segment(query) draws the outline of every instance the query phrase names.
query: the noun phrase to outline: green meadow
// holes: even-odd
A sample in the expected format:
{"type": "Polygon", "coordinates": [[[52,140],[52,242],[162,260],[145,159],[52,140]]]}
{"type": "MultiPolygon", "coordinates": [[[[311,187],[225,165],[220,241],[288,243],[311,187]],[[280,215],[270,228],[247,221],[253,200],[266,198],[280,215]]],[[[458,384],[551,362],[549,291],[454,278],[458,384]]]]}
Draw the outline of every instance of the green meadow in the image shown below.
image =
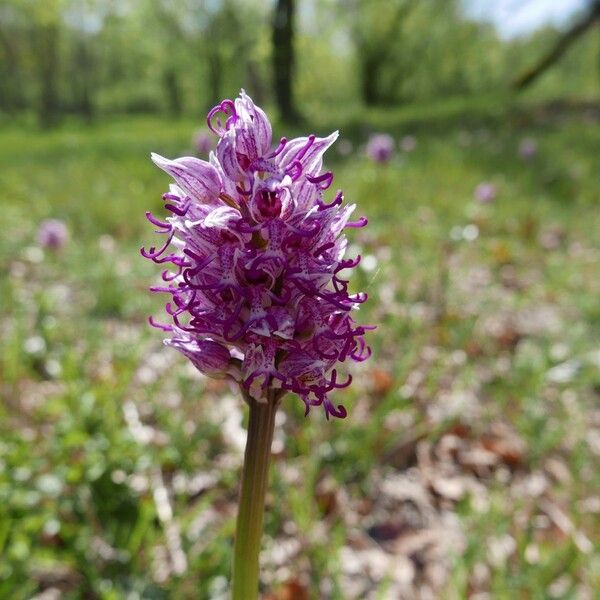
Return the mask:
{"type": "MultiPolygon", "coordinates": [[[[378,326],[369,336],[374,358],[351,368],[355,383],[335,397],[349,409],[345,421],[327,421],[317,408],[305,419],[302,402],[290,395],[284,400],[276,430],[270,490],[267,498],[262,588],[266,599],[421,598],[446,598],[595,598],[600,588],[600,278],[598,236],[600,224],[600,114],[593,107],[485,102],[448,102],[408,109],[336,115],[333,110],[301,128],[323,134],[337,128],[354,149],[345,157],[333,148],[326,160],[347,200],[369,219],[369,227],[350,232],[350,252],[363,255],[351,285],[370,294],[359,320],[378,326]],[[361,151],[370,133],[378,131],[417,138],[413,151],[398,150],[387,165],[374,164],[361,151]],[[492,203],[478,203],[473,192],[481,182],[491,182],[498,192],[492,203]],[[525,138],[536,140],[536,156],[521,158],[518,148],[525,138]]],[[[7,122],[0,131],[2,231],[0,247],[0,599],[227,598],[246,410],[229,384],[200,377],[180,354],[162,345],[161,333],[147,325],[148,314],[160,317],[165,300],[147,290],[159,277],[159,268],[140,256],[139,247],[156,242],[144,211],[164,215],[161,198],[169,179],[148,160],[151,150],[169,157],[190,153],[198,120],[135,116],[84,126],[74,120],[48,132],[7,122]],[[59,218],[67,224],[70,241],[58,252],[40,248],[35,237],[44,218],[59,218]]],[[[275,136],[297,134],[275,124],[275,136]]]]}

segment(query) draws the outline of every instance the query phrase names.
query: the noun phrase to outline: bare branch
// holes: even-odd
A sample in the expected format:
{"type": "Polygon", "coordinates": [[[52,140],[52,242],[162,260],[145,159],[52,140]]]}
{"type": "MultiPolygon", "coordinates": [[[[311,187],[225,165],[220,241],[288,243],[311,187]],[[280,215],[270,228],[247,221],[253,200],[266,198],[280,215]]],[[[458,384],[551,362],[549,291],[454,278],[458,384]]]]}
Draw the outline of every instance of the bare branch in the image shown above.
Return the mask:
{"type": "Polygon", "coordinates": [[[600,0],[594,0],[589,11],[582,19],[578,21],[560,37],[551,49],[536,65],[522,73],[513,83],[512,87],[517,90],[522,90],[530,85],[548,69],[560,59],[571,45],[589,29],[594,25],[600,22],[600,0]]]}

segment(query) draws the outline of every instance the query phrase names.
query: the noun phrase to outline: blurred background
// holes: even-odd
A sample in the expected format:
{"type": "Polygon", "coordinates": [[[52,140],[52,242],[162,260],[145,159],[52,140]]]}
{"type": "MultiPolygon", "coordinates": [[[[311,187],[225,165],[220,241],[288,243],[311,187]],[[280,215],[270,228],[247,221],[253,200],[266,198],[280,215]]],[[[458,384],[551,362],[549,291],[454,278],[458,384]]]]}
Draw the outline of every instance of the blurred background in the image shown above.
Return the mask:
{"type": "Polygon", "coordinates": [[[118,0],[0,0],[0,421],[0,599],[227,598],[239,474],[245,438],[245,408],[227,384],[202,378],[179,354],[162,346],[160,333],[146,326],[148,314],[161,315],[163,301],[146,290],[159,276],[157,268],[140,257],[138,248],[155,240],[143,212],[161,213],[168,178],[150,163],[149,154],[206,156],[216,142],[204,125],[207,109],[244,88],[274,119],[274,136],[342,132],[326,161],[346,195],[371,224],[351,237],[350,253],[364,256],[352,286],[371,295],[360,320],[379,325],[370,336],[375,358],[354,368],[355,384],[337,396],[350,410],[344,422],[327,422],[317,409],[305,420],[301,401],[288,396],[279,415],[267,512],[262,588],[268,600],[450,598],[597,598],[600,587],[600,277],[598,237],[600,222],[600,3],[590,0],[118,0]]]}

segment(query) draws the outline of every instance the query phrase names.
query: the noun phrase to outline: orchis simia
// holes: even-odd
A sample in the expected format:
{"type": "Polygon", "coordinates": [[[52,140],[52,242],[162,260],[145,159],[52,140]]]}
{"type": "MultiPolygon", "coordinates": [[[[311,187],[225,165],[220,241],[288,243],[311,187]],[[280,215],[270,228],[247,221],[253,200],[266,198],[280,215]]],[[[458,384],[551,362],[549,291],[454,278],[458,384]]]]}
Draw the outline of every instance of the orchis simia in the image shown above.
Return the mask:
{"type": "Polygon", "coordinates": [[[365,293],[350,293],[342,271],[356,267],[361,257],[345,259],[347,240],[342,230],[366,226],[366,218],[350,221],[355,205],[344,205],[341,190],[325,201],[324,193],[334,181],[332,172],[322,172],[322,156],[337,138],[337,132],[323,139],[313,135],[272,143],[272,126],[266,115],[243,90],[237,100],[224,100],[208,113],[208,128],[220,138],[208,161],[189,156],[170,160],[153,153],[152,160],[175,180],[163,198],[170,215],[164,221],[147,212],[148,219],[165,239],[161,245],[142,250],[143,256],[169,268],[163,271],[161,284],[150,289],[171,295],[165,308],[170,322],[166,325],[150,319],[152,325],[170,334],[164,342],[183,353],[204,374],[236,381],[249,408],[249,425],[243,472],[234,552],[233,599],[257,598],[259,578],[258,559],[271,444],[277,407],[286,393],[294,392],[303,400],[307,414],[312,406],[322,406],[327,417],[345,418],[347,409],[330,401],[329,392],[349,386],[352,377],[342,378],[335,365],[350,359],[363,362],[371,355],[363,334],[372,327],[357,324],[350,314],[368,298],[365,293]]]}

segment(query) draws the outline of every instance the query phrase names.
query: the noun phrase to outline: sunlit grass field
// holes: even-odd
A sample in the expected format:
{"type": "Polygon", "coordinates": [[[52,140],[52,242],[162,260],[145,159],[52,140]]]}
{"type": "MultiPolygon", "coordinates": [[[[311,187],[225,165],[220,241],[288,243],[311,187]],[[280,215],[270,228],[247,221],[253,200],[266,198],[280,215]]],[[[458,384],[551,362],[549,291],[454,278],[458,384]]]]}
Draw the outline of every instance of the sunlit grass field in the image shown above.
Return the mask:
{"type": "MultiPolygon", "coordinates": [[[[348,157],[332,150],[326,164],[335,171],[335,182],[371,225],[353,234],[351,251],[364,256],[353,286],[370,294],[360,320],[379,326],[370,336],[374,359],[354,368],[355,385],[339,394],[350,414],[344,421],[327,422],[319,409],[304,419],[302,402],[290,396],[284,401],[276,434],[271,490],[267,502],[263,589],[268,599],[414,598],[418,589],[424,598],[595,598],[600,588],[600,249],[600,130],[597,113],[533,109],[516,112],[452,110],[429,117],[425,111],[369,115],[315,125],[318,134],[330,124],[354,145],[348,157]],[[370,133],[386,129],[399,139],[414,134],[417,148],[398,152],[388,165],[374,165],[360,150],[370,133]],[[497,186],[497,199],[486,205],[474,200],[474,188],[484,180],[497,186]],[[517,151],[524,137],[536,140],[538,153],[526,160],[517,151]]],[[[160,273],[138,250],[154,241],[144,211],[160,213],[168,178],[149,162],[150,150],[171,157],[189,153],[200,120],[167,121],[144,117],[88,126],[69,124],[50,132],[7,125],[0,133],[2,229],[0,252],[0,598],[19,600],[53,589],[48,598],[226,598],[243,438],[244,406],[227,384],[200,378],[179,354],[162,346],[160,333],[146,325],[148,314],[160,315],[163,300],[146,291],[160,273]],[[57,253],[37,247],[37,225],[46,217],[64,219],[70,231],[69,244],[57,253]]]]}

